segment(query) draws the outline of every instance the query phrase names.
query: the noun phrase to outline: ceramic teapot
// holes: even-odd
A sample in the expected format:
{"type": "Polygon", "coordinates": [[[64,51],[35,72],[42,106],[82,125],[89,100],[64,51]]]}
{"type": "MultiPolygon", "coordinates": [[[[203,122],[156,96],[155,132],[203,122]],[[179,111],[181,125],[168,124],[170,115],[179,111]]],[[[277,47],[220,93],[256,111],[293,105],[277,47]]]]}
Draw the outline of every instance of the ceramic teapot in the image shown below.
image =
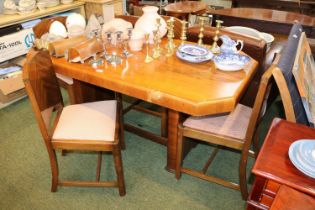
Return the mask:
{"type": "Polygon", "coordinates": [[[222,40],[222,46],[221,44],[220,49],[221,53],[233,54],[237,54],[238,53],[242,50],[243,46],[243,41],[241,40],[235,40],[237,41],[232,40],[229,36],[225,35],[223,35],[219,38],[222,40]],[[237,47],[239,44],[240,46],[240,48],[238,50],[237,47]]]}

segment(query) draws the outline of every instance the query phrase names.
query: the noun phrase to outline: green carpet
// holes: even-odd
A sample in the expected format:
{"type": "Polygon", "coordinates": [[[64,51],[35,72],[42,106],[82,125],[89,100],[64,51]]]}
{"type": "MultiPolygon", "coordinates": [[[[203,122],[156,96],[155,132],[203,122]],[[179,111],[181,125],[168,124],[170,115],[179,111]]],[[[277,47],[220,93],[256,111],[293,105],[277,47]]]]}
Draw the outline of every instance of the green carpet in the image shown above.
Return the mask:
{"type": "MultiPolygon", "coordinates": [[[[92,188],[70,187],[59,187],[56,193],[50,193],[51,180],[50,167],[47,153],[28,99],[26,98],[20,101],[0,110],[0,210],[45,209],[167,209],[173,210],[196,209],[228,210],[245,208],[245,202],[241,200],[240,192],[201,180],[184,174],[178,182],[173,175],[164,169],[166,162],[166,147],[160,145],[126,132],[126,150],[122,152],[126,189],[126,197],[120,197],[116,188],[92,188]]],[[[93,180],[95,176],[97,154],[89,153],[70,153],[61,157],[59,152],[58,157],[60,161],[60,179],[86,179],[93,180]]],[[[228,151],[219,153],[209,171],[210,174],[220,175],[222,177],[237,181],[238,177],[237,169],[239,154],[228,151]]],[[[211,146],[199,145],[191,151],[185,161],[184,165],[196,168],[201,167],[211,150],[211,146]]],[[[148,117],[135,111],[129,113],[124,119],[129,122],[133,122],[148,129],[159,131],[159,119],[148,117]]],[[[115,178],[112,155],[105,155],[103,161],[102,178],[108,180],[115,178]]],[[[271,119],[279,110],[274,104],[269,110],[263,122],[261,136],[264,136],[271,119]]],[[[250,160],[249,169],[254,161],[250,160]]],[[[252,174],[249,180],[253,180],[252,174]]]]}

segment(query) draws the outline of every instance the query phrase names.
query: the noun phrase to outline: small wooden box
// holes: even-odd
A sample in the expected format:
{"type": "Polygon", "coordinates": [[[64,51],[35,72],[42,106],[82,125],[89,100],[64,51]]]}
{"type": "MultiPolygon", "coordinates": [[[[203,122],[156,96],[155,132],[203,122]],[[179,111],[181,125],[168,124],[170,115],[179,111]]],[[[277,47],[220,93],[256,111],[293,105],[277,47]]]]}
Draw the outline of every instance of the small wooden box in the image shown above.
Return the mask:
{"type": "Polygon", "coordinates": [[[79,0],[85,2],[86,2],[85,5],[86,18],[89,18],[91,14],[106,16],[107,10],[108,12],[108,7],[113,6],[114,8],[114,15],[123,15],[123,4],[122,0],[79,0]]]}

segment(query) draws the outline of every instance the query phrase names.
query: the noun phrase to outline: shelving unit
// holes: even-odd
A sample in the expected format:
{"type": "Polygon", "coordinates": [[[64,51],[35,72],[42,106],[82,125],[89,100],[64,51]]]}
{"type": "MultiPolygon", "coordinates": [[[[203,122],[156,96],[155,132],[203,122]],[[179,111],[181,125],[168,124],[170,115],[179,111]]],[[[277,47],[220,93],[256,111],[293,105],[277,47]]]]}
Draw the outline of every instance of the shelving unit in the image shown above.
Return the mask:
{"type": "MultiPolygon", "coordinates": [[[[19,24],[36,19],[43,18],[48,16],[57,14],[70,11],[73,12],[79,13],[85,17],[85,2],[77,1],[74,2],[70,4],[60,4],[60,5],[42,10],[38,10],[38,9],[34,12],[27,14],[20,15],[20,14],[9,15],[5,14],[0,14],[0,29],[3,28],[14,25],[19,24]]],[[[26,93],[22,94],[19,93],[18,98],[15,99],[6,103],[2,103],[0,100],[0,109],[9,105],[25,97],[26,93]]]]}
{"type": "Polygon", "coordinates": [[[39,18],[45,17],[47,16],[56,14],[68,11],[73,11],[81,14],[85,16],[84,2],[76,1],[70,4],[62,4],[54,7],[43,9],[45,10],[38,10],[38,9],[34,12],[27,14],[19,15],[21,14],[8,15],[4,14],[0,14],[0,28],[2,28],[8,26],[25,22],[39,18]]]}

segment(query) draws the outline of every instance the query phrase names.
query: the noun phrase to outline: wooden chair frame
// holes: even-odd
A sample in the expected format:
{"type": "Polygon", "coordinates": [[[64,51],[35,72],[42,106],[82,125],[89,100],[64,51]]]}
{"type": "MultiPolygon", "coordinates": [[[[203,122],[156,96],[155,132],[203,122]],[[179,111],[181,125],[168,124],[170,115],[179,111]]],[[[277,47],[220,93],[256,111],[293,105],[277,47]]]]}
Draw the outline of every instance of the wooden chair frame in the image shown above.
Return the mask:
{"type": "Polygon", "coordinates": [[[255,101],[244,140],[219,135],[212,133],[205,132],[190,128],[185,127],[182,125],[179,126],[179,131],[176,166],[176,178],[179,179],[182,173],[184,173],[212,182],[234,189],[240,190],[244,200],[246,200],[248,196],[246,172],[247,159],[251,152],[249,150],[251,144],[253,143],[255,153],[255,157],[257,157],[258,150],[258,134],[256,131],[258,123],[262,116],[262,106],[267,100],[271,86],[272,78],[274,78],[279,88],[285,104],[287,120],[295,121],[292,103],[288,97],[288,89],[281,71],[274,63],[264,74],[261,79],[258,92],[255,101]],[[218,147],[225,147],[240,151],[241,155],[239,165],[239,184],[227,181],[217,177],[206,175],[207,170],[218,151],[218,147]],[[194,170],[182,167],[183,149],[182,150],[184,137],[187,137],[212,144],[219,145],[212,153],[210,157],[201,171],[194,171],[194,170]]]}
{"type": "Polygon", "coordinates": [[[122,131],[120,124],[122,119],[121,114],[121,95],[116,95],[117,105],[115,136],[114,141],[110,142],[103,141],[77,140],[72,140],[52,139],[53,133],[57,125],[64,106],[58,82],[55,74],[52,68],[52,63],[48,51],[36,51],[32,48],[27,56],[27,60],[23,69],[23,78],[25,85],[28,94],[48,153],[50,162],[52,177],[51,191],[54,192],[57,190],[57,186],[81,186],[104,187],[118,187],[120,196],[125,196],[125,188],[121,155],[121,144],[119,140],[122,131]],[[58,162],[57,163],[56,151],[57,149],[66,150],[94,151],[98,152],[98,156],[95,181],[63,181],[59,179],[58,162]],[[104,181],[100,181],[100,177],[102,157],[102,152],[112,152],[114,158],[117,181],[106,182],[104,181]],[[47,97],[45,90],[43,88],[49,88],[50,91],[54,91],[53,97],[45,98],[44,99],[40,96],[47,97]],[[53,112],[57,112],[56,116],[51,127],[50,124],[52,118],[53,112]],[[45,78],[45,82],[34,82],[34,76],[37,80],[45,78]],[[35,90],[33,84],[40,89],[35,90]]]}

